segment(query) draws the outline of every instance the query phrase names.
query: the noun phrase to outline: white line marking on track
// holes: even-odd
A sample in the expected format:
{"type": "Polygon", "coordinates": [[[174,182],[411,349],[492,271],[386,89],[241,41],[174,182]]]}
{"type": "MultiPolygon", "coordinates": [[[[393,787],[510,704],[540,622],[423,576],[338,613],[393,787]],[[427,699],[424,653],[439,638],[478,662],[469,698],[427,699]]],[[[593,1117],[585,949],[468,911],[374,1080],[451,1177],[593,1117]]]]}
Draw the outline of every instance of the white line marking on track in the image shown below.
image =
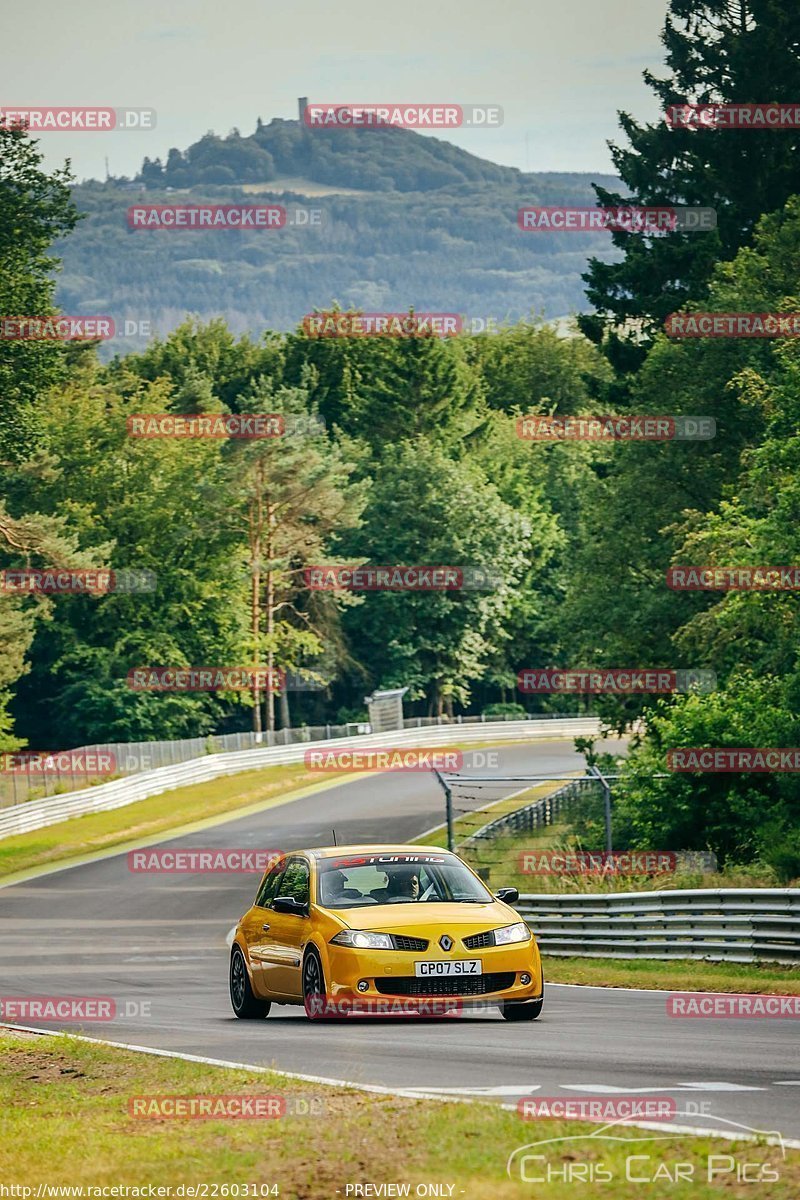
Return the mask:
{"type": "Polygon", "coordinates": [[[720,1081],[709,1081],[707,1082],[682,1082],[676,1085],[676,1088],[708,1091],[723,1092],[762,1091],[767,1090],[766,1088],[753,1085],[742,1085],[735,1083],[720,1081]]]}

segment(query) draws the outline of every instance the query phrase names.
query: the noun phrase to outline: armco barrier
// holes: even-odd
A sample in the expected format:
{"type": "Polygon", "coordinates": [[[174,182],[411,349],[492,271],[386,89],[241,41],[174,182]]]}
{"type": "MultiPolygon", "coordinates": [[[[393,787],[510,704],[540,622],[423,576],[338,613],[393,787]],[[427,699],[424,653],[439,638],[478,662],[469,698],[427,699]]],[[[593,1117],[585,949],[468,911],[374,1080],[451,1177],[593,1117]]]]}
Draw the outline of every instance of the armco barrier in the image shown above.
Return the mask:
{"type": "MultiPolygon", "coordinates": [[[[258,733],[246,731],[189,738],[139,742],[107,742],[70,748],[67,766],[40,772],[0,772],[0,809],[31,800],[79,790],[98,783],[77,765],[83,755],[102,755],[115,764],[107,773],[107,778],[132,775],[193,760],[205,755],[295,745],[341,738],[348,738],[372,732],[368,722],[350,722],[345,724],[305,725],[258,733]]],[[[451,718],[446,716],[405,718],[403,724],[405,729],[486,724],[486,717],[459,714],[451,718]]],[[[565,713],[526,714],[524,720],[560,720],[574,715],[565,713]]],[[[489,720],[495,724],[522,719],[506,714],[489,720]]]]}
{"type": "MultiPolygon", "coordinates": [[[[309,743],[284,747],[272,747],[211,755],[142,773],[79,791],[28,802],[0,811],[0,838],[45,827],[69,818],[116,808],[181,787],[256,768],[302,761],[309,743]]],[[[552,737],[574,737],[599,733],[600,723],[596,717],[555,719],[440,726],[329,740],[322,743],[311,743],[321,748],[354,747],[362,748],[399,746],[423,747],[485,741],[491,742],[540,740],[552,737]]]]}
{"type": "MultiPolygon", "coordinates": [[[[333,738],[351,738],[372,732],[368,721],[350,721],[344,725],[299,725],[260,732],[210,733],[205,737],[189,738],[171,738],[165,742],[106,742],[71,747],[66,766],[60,769],[57,764],[46,772],[0,772],[0,809],[68,792],[76,792],[95,785],[97,780],[76,765],[82,756],[106,755],[115,765],[114,776],[134,775],[161,767],[174,767],[180,762],[188,762],[209,754],[228,754],[236,750],[264,750],[269,746],[285,746],[304,745],[308,742],[329,742],[333,738]]],[[[460,713],[455,716],[406,716],[402,727],[411,730],[439,726],[486,725],[486,715],[471,716],[460,713]]],[[[529,721],[557,721],[575,715],[571,713],[528,713],[523,719],[529,721]]],[[[507,713],[488,720],[495,723],[522,719],[507,713]]]]}
{"type": "Polygon", "coordinates": [[[724,960],[743,963],[765,961],[797,964],[800,959],[800,889],[782,888],[778,889],[736,889],[672,890],[629,893],[522,894],[516,907],[530,925],[544,955],[625,958],[724,960]]]}

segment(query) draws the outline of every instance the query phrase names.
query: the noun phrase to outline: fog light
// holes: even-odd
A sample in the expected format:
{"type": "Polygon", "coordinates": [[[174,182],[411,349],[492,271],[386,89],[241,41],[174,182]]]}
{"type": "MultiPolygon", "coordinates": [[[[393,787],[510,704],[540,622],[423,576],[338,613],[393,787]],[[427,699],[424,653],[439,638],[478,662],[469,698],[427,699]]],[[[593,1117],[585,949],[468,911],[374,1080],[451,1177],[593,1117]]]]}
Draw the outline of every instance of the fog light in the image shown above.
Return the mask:
{"type": "Polygon", "coordinates": [[[531,975],[528,973],[522,973],[520,976],[520,981],[521,985],[529,985],[531,982],[531,975]]]}
{"type": "Polygon", "coordinates": [[[357,990],[362,993],[368,991],[369,985],[368,980],[360,980],[357,985],[357,990]]]}

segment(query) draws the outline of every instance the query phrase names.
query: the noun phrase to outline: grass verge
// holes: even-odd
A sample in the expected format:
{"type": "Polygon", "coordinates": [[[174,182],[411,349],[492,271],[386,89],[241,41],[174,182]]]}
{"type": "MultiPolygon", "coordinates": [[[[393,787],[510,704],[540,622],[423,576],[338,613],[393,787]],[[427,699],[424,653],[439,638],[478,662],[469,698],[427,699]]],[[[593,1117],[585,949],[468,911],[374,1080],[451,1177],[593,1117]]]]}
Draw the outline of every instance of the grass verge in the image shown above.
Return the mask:
{"type": "Polygon", "coordinates": [[[626,1180],[626,1158],[637,1155],[635,1175],[652,1177],[646,1191],[650,1200],[688,1196],[701,1200],[724,1195],[737,1199],[753,1195],[753,1182],[737,1182],[736,1163],[751,1163],[751,1172],[769,1170],[779,1177],[769,1185],[770,1200],[793,1200],[800,1192],[800,1152],[771,1146],[678,1134],[658,1142],[645,1130],[615,1127],[615,1137],[636,1139],[635,1145],[587,1137],[598,1126],[553,1120],[522,1120],[517,1114],[489,1104],[454,1104],[328,1088],[280,1076],[151,1057],[59,1037],[42,1037],[0,1029],[0,1101],[4,1134],[0,1143],[0,1179],[35,1191],[40,1184],[71,1187],[154,1186],[208,1185],[207,1196],[277,1195],[283,1200],[327,1200],[338,1196],[404,1194],[401,1190],[353,1191],[354,1185],[410,1184],[409,1194],[512,1200],[546,1193],[506,1174],[506,1158],[519,1147],[546,1139],[570,1137],[578,1140],[535,1148],[545,1159],[527,1163],[528,1173],[559,1172],[545,1190],[550,1200],[575,1200],[575,1174],[604,1171],[614,1198],[642,1197],[642,1183],[626,1180]],[[283,1096],[292,1113],[279,1119],[143,1119],[130,1115],[130,1098],[162,1096],[283,1096]],[[692,1182],[671,1181],[679,1163],[691,1165],[692,1182]],[[442,1190],[428,1193],[416,1189],[434,1183],[442,1190]],[[709,1169],[726,1171],[708,1183],[709,1169]]]}
{"type": "Polygon", "coordinates": [[[630,960],[554,957],[543,955],[545,979],[553,983],[583,984],[610,987],[743,993],[800,994],[800,969],[788,965],[761,963],[746,964],[689,960],[658,961],[638,959],[630,960]]]}

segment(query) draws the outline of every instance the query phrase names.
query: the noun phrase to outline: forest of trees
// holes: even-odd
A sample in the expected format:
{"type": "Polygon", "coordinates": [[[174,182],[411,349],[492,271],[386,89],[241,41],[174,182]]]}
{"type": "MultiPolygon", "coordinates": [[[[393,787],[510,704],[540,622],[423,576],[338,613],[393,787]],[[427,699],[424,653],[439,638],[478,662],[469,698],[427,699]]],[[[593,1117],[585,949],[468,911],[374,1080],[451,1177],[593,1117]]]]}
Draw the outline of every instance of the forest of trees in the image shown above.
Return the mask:
{"type": "MultiPolygon", "coordinates": [[[[543,174],[527,176],[507,170],[509,179],[464,181],[431,190],[302,195],[302,179],[291,193],[269,191],[245,192],[242,185],[198,184],[181,192],[112,181],[84,183],[74,189],[74,201],[86,219],[55,247],[64,267],[57,280],[56,302],[65,313],[104,312],[122,320],[146,321],[163,337],[182,322],[187,312],[205,319],[223,315],[232,331],[259,337],[265,328],[290,332],[313,306],[338,302],[372,311],[407,307],[488,317],[498,324],[530,317],[531,310],[553,319],[586,307],[581,274],[590,252],[610,263],[619,257],[607,233],[530,234],[519,229],[516,215],[524,204],[595,203],[590,174],[543,174]],[[130,231],[126,211],[134,203],[270,203],[317,211],[320,224],[289,226],[274,231],[232,230],[197,232],[130,231]]],[[[338,134],[319,132],[307,136],[329,139],[342,176],[353,186],[352,163],[338,134]]],[[[428,160],[432,143],[438,160],[445,143],[410,133],[415,159],[428,160]]],[[[101,346],[101,357],[145,347],[145,339],[101,346]]],[[[364,140],[390,135],[369,131],[364,140]]],[[[613,175],[603,180],[614,187],[613,175]]]]}
{"type": "MultiPolygon", "coordinates": [[[[605,696],[595,705],[614,729],[639,717],[644,731],[627,760],[616,820],[628,845],[713,849],[724,862],[765,862],[783,879],[800,874],[800,785],[792,774],[664,774],[666,749],[683,746],[800,746],[798,592],[673,592],[664,581],[670,564],[783,565],[800,562],[800,349],[793,339],[668,339],[662,321],[671,310],[796,311],[800,258],[800,133],[671,130],[621,117],[626,146],[614,150],[626,201],[704,205],[721,215],[714,234],[614,235],[615,255],[592,259],[586,277],[593,310],[569,338],[536,321],[482,336],[323,339],[295,330],[237,337],[222,319],[190,319],[145,349],[102,363],[93,345],[0,342],[0,465],[3,487],[0,536],[3,566],[110,566],[153,570],[159,582],[153,593],[47,597],[0,594],[0,676],[3,746],[56,747],[114,739],[171,738],[250,726],[253,698],[237,694],[135,692],[125,682],[132,666],[269,663],[313,677],[324,687],[288,695],[292,724],[353,716],[373,687],[407,686],[410,713],[477,712],[496,702],[575,712],[582,698],[519,696],[516,672],[529,666],[708,668],[718,676],[715,692],[663,698],[605,696]],[[713,415],[717,436],[698,442],[531,442],[518,437],[517,418],[526,413],[568,415],[609,413],[713,415]],[[501,577],[491,591],[316,593],[303,585],[305,565],[360,562],[476,564],[501,577]],[[286,436],[263,441],[130,438],[125,419],[143,413],[283,413],[286,436]]],[[[666,76],[651,83],[662,101],[796,100],[800,93],[800,9],[777,0],[741,4],[672,0],[665,33],[666,76]]],[[[20,130],[0,129],[0,228],[26,228],[26,238],[0,241],[2,312],[51,312],[54,294],[49,248],[79,237],[67,176],[44,173],[36,146],[20,130]]],[[[297,153],[288,131],[272,124],[241,143],[226,139],[231,171],[262,169],[256,150],[287,171],[282,155],[297,153]]],[[[353,287],[346,308],[391,307],[356,299],[353,287]]],[[[327,307],[333,286],[306,306],[327,307]]],[[[542,292],[531,285],[528,308],[536,310],[542,292]]]]}

